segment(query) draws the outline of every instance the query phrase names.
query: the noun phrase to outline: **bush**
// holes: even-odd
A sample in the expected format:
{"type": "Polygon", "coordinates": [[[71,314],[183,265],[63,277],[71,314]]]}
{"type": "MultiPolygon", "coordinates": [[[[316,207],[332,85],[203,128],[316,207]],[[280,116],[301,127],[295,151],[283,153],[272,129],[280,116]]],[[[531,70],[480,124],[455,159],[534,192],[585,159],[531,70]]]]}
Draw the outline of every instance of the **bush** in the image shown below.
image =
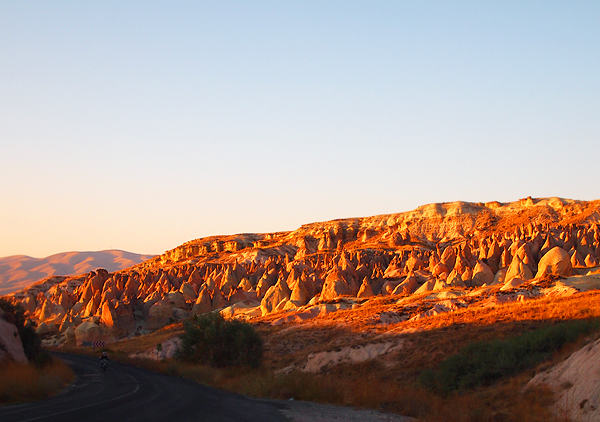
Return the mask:
{"type": "Polygon", "coordinates": [[[41,341],[35,330],[31,324],[28,324],[24,316],[24,310],[20,304],[15,304],[4,298],[0,298],[0,307],[5,312],[4,319],[12,323],[16,326],[23,345],[24,353],[29,360],[43,365],[49,361],[49,355],[41,346],[41,341]]]}
{"type": "Polygon", "coordinates": [[[598,320],[577,320],[546,327],[502,340],[474,343],[465,347],[456,355],[449,357],[440,364],[437,370],[429,369],[422,372],[419,379],[424,386],[433,391],[446,395],[454,391],[471,389],[483,386],[488,386],[504,377],[511,376],[521,371],[532,367],[541,362],[550,358],[552,354],[568,343],[574,342],[583,335],[599,329],[598,320]]]}
{"type": "Polygon", "coordinates": [[[184,333],[180,336],[182,343],[178,352],[178,357],[184,360],[205,363],[218,367],[235,366],[242,366],[259,367],[262,359],[263,349],[262,340],[252,326],[241,321],[231,320],[226,321],[218,312],[197,317],[184,323],[184,333]]]}

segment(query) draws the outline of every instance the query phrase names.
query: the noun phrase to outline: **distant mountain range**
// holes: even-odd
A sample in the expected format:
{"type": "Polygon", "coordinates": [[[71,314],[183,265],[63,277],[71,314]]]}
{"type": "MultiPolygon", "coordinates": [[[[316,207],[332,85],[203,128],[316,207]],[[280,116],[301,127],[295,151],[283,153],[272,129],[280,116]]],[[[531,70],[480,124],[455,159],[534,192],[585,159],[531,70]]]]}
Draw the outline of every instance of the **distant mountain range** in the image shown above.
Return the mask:
{"type": "Polygon", "coordinates": [[[106,250],[94,252],[67,252],[55,254],[45,258],[35,258],[23,255],[8,256],[0,258],[0,295],[5,295],[24,288],[44,278],[55,275],[67,276],[86,273],[102,267],[110,272],[118,271],[136,265],[153,257],[153,255],[144,255],[118,250],[106,250]]]}

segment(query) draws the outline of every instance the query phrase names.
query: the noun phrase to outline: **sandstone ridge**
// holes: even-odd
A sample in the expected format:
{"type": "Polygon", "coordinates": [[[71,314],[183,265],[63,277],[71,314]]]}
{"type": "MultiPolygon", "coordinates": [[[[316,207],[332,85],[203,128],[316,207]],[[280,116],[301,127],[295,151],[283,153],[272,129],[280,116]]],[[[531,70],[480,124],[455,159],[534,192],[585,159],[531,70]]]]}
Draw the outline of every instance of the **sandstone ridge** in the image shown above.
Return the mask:
{"type": "MultiPolygon", "coordinates": [[[[276,316],[273,321],[302,321],[326,313],[355,306],[382,295],[397,295],[401,298],[430,297],[439,300],[421,313],[447,312],[465,305],[467,301],[455,298],[481,292],[480,297],[495,303],[535,294],[567,294],[578,290],[580,281],[568,282],[570,276],[580,277],[597,267],[600,255],[600,201],[580,201],[555,198],[526,198],[512,203],[479,203],[457,202],[425,205],[409,212],[308,224],[290,232],[215,236],[191,241],[126,270],[111,272],[101,269],[78,276],[49,278],[11,295],[12,300],[19,301],[38,324],[40,333],[60,333],[79,342],[114,338],[154,330],[192,315],[220,310],[226,317],[253,318],[276,316]]],[[[380,316],[391,321],[403,316],[380,316]]]]}

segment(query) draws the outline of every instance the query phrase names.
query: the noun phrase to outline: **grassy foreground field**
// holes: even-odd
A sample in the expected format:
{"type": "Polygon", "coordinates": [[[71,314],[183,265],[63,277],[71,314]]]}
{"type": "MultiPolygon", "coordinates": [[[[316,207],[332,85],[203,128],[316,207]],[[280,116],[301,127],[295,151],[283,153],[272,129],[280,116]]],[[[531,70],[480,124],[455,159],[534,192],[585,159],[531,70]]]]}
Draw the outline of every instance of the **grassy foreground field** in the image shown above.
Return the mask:
{"type": "Polygon", "coordinates": [[[57,393],[65,386],[73,380],[74,374],[68,365],[58,359],[54,359],[43,366],[38,366],[31,364],[24,364],[13,362],[5,362],[0,365],[0,404],[16,403],[26,401],[43,399],[51,396],[57,393]]]}
{"type": "MultiPolygon", "coordinates": [[[[376,409],[398,413],[430,422],[509,421],[567,421],[567,419],[550,412],[553,396],[552,392],[542,387],[525,390],[525,386],[535,373],[548,368],[599,335],[596,327],[569,338],[547,354],[541,362],[512,374],[500,377],[487,385],[441,393],[425,388],[418,378],[425,370],[438,370],[445,359],[455,356],[469,344],[509,339],[508,344],[514,346],[512,338],[571,321],[588,321],[595,327],[594,320],[600,317],[600,292],[592,291],[567,297],[543,298],[490,307],[469,307],[450,313],[384,326],[370,322],[371,316],[391,306],[397,298],[386,297],[366,307],[333,313],[307,322],[272,326],[269,317],[258,321],[255,326],[265,341],[264,361],[261,369],[235,368],[220,369],[170,360],[159,362],[147,359],[131,358],[131,354],[146,351],[182,332],[181,325],[174,325],[146,336],[124,340],[110,345],[111,358],[177,376],[188,377],[211,386],[256,397],[303,400],[376,409]],[[361,363],[346,363],[325,367],[316,374],[302,371],[310,354],[388,341],[402,345],[393,352],[361,363]]],[[[73,348],[72,351],[87,353],[92,351],[73,348]]],[[[560,333],[565,330],[548,330],[560,333]]]]}

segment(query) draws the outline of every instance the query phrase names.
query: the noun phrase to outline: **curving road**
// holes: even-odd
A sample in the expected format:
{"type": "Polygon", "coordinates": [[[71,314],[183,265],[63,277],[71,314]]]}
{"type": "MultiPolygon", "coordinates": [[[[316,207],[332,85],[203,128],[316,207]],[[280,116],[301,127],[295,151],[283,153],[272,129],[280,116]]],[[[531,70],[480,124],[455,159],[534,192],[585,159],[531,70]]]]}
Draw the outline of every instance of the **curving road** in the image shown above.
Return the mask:
{"type": "Polygon", "coordinates": [[[18,422],[99,421],[108,422],[133,421],[154,422],[214,421],[225,422],[242,421],[253,422],[279,422],[288,421],[281,412],[284,407],[275,403],[251,399],[204,386],[193,381],[159,374],[116,362],[110,362],[108,370],[104,372],[100,370],[98,359],[82,355],[60,354],[59,357],[71,365],[76,375],[76,381],[58,396],[45,400],[23,404],[0,407],[0,422],[18,422]]]}

